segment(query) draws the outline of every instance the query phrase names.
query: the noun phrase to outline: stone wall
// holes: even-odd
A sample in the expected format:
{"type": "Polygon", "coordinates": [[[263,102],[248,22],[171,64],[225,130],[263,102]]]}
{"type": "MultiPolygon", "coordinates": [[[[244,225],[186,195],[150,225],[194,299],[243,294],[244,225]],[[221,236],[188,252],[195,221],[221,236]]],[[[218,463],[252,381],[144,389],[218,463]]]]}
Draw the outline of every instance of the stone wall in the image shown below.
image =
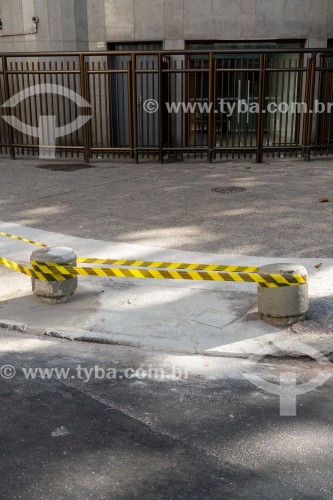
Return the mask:
{"type": "Polygon", "coordinates": [[[90,48],[96,50],[98,41],[116,42],[123,41],[164,41],[165,49],[183,49],[186,40],[231,40],[292,39],[307,39],[307,46],[318,47],[326,47],[328,38],[333,38],[333,0],[327,0],[88,0],[88,19],[90,48]]]}
{"type": "Polygon", "coordinates": [[[0,14],[4,28],[0,34],[7,34],[28,32],[33,29],[32,16],[36,14],[40,19],[38,35],[11,37],[0,37],[0,51],[88,50],[104,49],[99,42],[163,41],[165,49],[183,49],[186,40],[230,40],[291,39],[307,39],[307,46],[318,47],[326,47],[327,38],[333,38],[333,0],[0,0],[0,14]]]}

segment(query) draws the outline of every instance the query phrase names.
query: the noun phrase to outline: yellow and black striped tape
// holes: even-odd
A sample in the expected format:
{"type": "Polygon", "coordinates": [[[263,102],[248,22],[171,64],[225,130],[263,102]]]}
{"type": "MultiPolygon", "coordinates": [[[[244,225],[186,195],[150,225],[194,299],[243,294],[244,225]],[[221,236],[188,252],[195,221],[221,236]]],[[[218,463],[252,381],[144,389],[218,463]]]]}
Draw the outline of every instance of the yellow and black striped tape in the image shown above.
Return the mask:
{"type": "MultiPolygon", "coordinates": [[[[90,276],[144,279],[155,279],[209,281],[255,283],[259,286],[272,288],[301,285],[307,283],[307,276],[296,274],[261,274],[258,267],[242,266],[227,266],[212,264],[197,264],[166,262],[156,262],[140,260],[118,260],[112,259],[78,258],[79,263],[100,265],[111,265],[116,267],[91,267],[63,266],[53,263],[39,263],[33,260],[31,268],[0,257],[0,265],[34,278],[45,281],[63,281],[78,276],[90,276]]],[[[0,232],[0,236],[8,237],[47,248],[47,245],[23,238],[0,232]]]]}
{"type": "Polygon", "coordinates": [[[245,273],[229,272],[205,271],[192,271],[156,269],[130,269],[113,267],[111,268],[99,268],[68,266],[62,266],[52,263],[39,263],[35,261],[32,264],[32,268],[36,274],[40,273],[49,281],[57,281],[65,279],[69,279],[76,276],[89,276],[129,278],[142,279],[161,279],[205,281],[235,282],[248,283],[256,283],[260,286],[272,288],[290,286],[298,286],[307,282],[307,277],[297,274],[287,274],[289,275],[275,274],[245,273]]]}
{"type": "MultiPolygon", "coordinates": [[[[199,271],[197,270],[207,271],[243,272],[252,273],[258,271],[259,267],[249,266],[237,266],[210,264],[197,264],[173,262],[160,262],[140,260],[105,259],[80,257],[76,259],[78,263],[100,265],[106,265],[130,267],[156,268],[163,269],[178,269],[192,271],[199,271]]],[[[0,232],[0,236],[4,236],[21,241],[47,248],[48,245],[37,242],[3,232],[0,232]]]]}
{"type": "Polygon", "coordinates": [[[243,266],[231,266],[212,264],[197,264],[170,262],[159,262],[139,260],[122,260],[108,259],[86,258],[78,258],[76,262],[85,264],[106,265],[129,267],[133,267],[168,269],[195,271],[216,271],[253,273],[258,271],[259,267],[243,266]]]}
{"type": "Polygon", "coordinates": [[[34,241],[24,238],[13,235],[3,232],[0,231],[0,236],[6,237],[17,240],[27,243],[35,245],[42,247],[48,247],[48,245],[44,244],[34,241]]]}
{"type": "Polygon", "coordinates": [[[0,265],[21,273],[31,277],[37,277],[36,274],[33,269],[31,269],[25,265],[19,264],[9,260],[2,257],[0,257],[0,265]]]}
{"type": "Polygon", "coordinates": [[[62,281],[70,279],[77,276],[88,276],[111,277],[145,279],[161,279],[228,282],[256,283],[261,287],[275,288],[289,286],[298,286],[307,282],[307,277],[297,274],[286,275],[278,274],[242,273],[207,271],[196,271],[145,269],[107,268],[95,268],[71,266],[63,266],[53,263],[44,263],[32,262],[32,268],[13,262],[0,256],[0,264],[15,271],[43,281],[62,281]]]}
{"type": "MultiPolygon", "coordinates": [[[[257,272],[259,268],[252,266],[231,266],[212,264],[197,264],[173,262],[159,262],[140,260],[129,260],[111,259],[89,258],[81,257],[76,259],[78,263],[100,265],[106,265],[130,267],[156,268],[163,269],[178,269],[192,271],[196,271],[200,270],[205,271],[214,271],[237,272],[245,272],[250,273],[257,272]]],[[[0,232],[0,236],[3,236],[47,248],[48,245],[37,242],[3,232],[0,232]]]]}

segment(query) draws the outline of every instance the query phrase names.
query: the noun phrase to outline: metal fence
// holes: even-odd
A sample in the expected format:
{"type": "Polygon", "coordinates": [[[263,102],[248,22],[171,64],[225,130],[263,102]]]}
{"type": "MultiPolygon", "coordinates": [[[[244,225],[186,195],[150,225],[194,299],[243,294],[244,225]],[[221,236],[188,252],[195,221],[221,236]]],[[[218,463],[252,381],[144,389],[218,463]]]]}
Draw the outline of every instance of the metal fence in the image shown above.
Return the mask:
{"type": "Polygon", "coordinates": [[[93,158],[128,159],[139,161],[151,158],[162,162],[166,159],[198,158],[213,161],[225,158],[255,158],[259,163],[266,157],[325,155],[333,155],[333,130],[331,106],[333,99],[333,70],[332,53],[328,50],[273,49],[261,51],[250,50],[208,51],[74,52],[56,53],[0,54],[0,153],[14,158],[18,155],[38,155],[40,147],[48,147],[40,143],[41,139],[30,134],[28,126],[38,128],[41,116],[54,116],[58,127],[68,125],[67,134],[57,139],[56,156],[93,158]],[[36,93],[27,98],[17,99],[14,105],[8,106],[8,100],[23,90],[46,84],[52,85],[53,92],[36,93]],[[91,107],[79,109],[78,104],[56,89],[67,88],[87,101],[91,107]],[[72,124],[80,113],[92,116],[81,129],[76,129],[72,124]],[[3,118],[9,116],[26,127],[11,127],[3,118]]]}

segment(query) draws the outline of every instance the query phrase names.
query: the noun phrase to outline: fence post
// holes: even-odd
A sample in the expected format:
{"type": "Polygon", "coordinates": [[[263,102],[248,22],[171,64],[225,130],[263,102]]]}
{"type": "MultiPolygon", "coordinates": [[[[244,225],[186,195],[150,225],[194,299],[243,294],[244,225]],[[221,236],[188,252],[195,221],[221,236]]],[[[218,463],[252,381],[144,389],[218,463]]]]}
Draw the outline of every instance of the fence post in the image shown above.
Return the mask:
{"type": "Polygon", "coordinates": [[[163,164],[163,150],[164,133],[163,125],[164,127],[163,118],[164,105],[163,100],[163,86],[162,59],[162,55],[160,52],[158,55],[158,102],[159,106],[158,111],[159,135],[159,160],[160,164],[163,164]]]}
{"type": "MultiPolygon", "coordinates": [[[[5,55],[2,55],[2,64],[4,83],[4,89],[5,99],[7,102],[10,98],[9,80],[8,78],[7,59],[5,55]]],[[[8,128],[9,147],[10,151],[10,158],[15,161],[15,149],[13,145],[14,142],[13,137],[13,130],[12,126],[8,124],[7,126],[8,128]]],[[[12,115],[12,108],[10,108],[10,115],[12,115]]]]}
{"type": "MultiPolygon", "coordinates": [[[[128,64],[127,78],[128,82],[128,90],[127,94],[128,102],[128,110],[129,130],[129,141],[130,155],[130,159],[134,159],[133,148],[133,120],[132,99],[132,61],[129,61],[128,64]]],[[[113,117],[110,118],[113,119],[113,117]]]]}
{"type": "Polygon", "coordinates": [[[136,56],[135,52],[132,52],[132,108],[133,130],[132,142],[133,148],[133,155],[135,163],[138,164],[138,142],[137,119],[137,96],[136,73],[136,56]]]}
{"type": "Polygon", "coordinates": [[[308,104],[307,117],[305,127],[305,138],[304,161],[310,161],[311,153],[312,136],[313,124],[313,114],[315,91],[316,69],[316,53],[312,53],[311,58],[309,61],[309,71],[310,75],[308,92],[308,104]]]}
{"type": "MultiPolygon", "coordinates": [[[[84,54],[80,53],[80,67],[81,89],[81,96],[84,100],[88,102],[88,98],[89,98],[87,90],[87,79],[86,66],[84,54]]],[[[86,122],[83,127],[84,149],[84,162],[89,164],[89,159],[91,155],[89,140],[89,122],[86,122]]],[[[82,111],[84,116],[88,115],[87,114],[87,109],[84,107],[82,111]]]]}
{"type": "Polygon", "coordinates": [[[259,108],[258,118],[257,137],[257,156],[256,160],[258,164],[263,162],[263,147],[264,125],[265,98],[265,92],[266,58],[266,54],[260,54],[260,62],[259,85],[259,96],[258,100],[259,108]]]}
{"type": "Polygon", "coordinates": [[[213,72],[214,66],[213,68],[214,61],[212,52],[210,52],[209,57],[209,71],[208,94],[208,136],[207,140],[208,144],[207,161],[212,163],[213,143],[213,130],[212,132],[213,124],[213,114],[216,110],[212,109],[215,105],[215,101],[213,104],[213,72]]]}

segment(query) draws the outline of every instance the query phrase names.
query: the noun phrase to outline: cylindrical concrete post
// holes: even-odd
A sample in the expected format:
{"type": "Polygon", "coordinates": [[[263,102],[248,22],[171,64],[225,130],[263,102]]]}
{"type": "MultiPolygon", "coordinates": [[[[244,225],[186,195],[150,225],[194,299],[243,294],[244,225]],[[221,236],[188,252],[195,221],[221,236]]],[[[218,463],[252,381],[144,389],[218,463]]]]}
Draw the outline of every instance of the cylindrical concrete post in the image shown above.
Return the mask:
{"type": "MultiPolygon", "coordinates": [[[[261,318],[268,323],[278,326],[287,326],[305,319],[307,313],[309,308],[308,291],[308,283],[297,286],[290,286],[274,288],[258,287],[258,310],[261,318]]],[[[259,274],[281,274],[285,275],[298,274],[307,277],[307,271],[302,265],[288,264],[272,264],[264,266],[259,269],[259,274]]]]}
{"type": "MultiPolygon", "coordinates": [[[[32,289],[37,298],[41,302],[51,304],[62,303],[67,302],[74,294],[77,287],[77,276],[68,280],[60,281],[44,281],[32,278],[32,289]]],[[[76,254],[72,249],[64,247],[58,247],[56,248],[37,249],[32,254],[30,260],[42,264],[50,262],[62,265],[76,266],[76,254]]]]}

